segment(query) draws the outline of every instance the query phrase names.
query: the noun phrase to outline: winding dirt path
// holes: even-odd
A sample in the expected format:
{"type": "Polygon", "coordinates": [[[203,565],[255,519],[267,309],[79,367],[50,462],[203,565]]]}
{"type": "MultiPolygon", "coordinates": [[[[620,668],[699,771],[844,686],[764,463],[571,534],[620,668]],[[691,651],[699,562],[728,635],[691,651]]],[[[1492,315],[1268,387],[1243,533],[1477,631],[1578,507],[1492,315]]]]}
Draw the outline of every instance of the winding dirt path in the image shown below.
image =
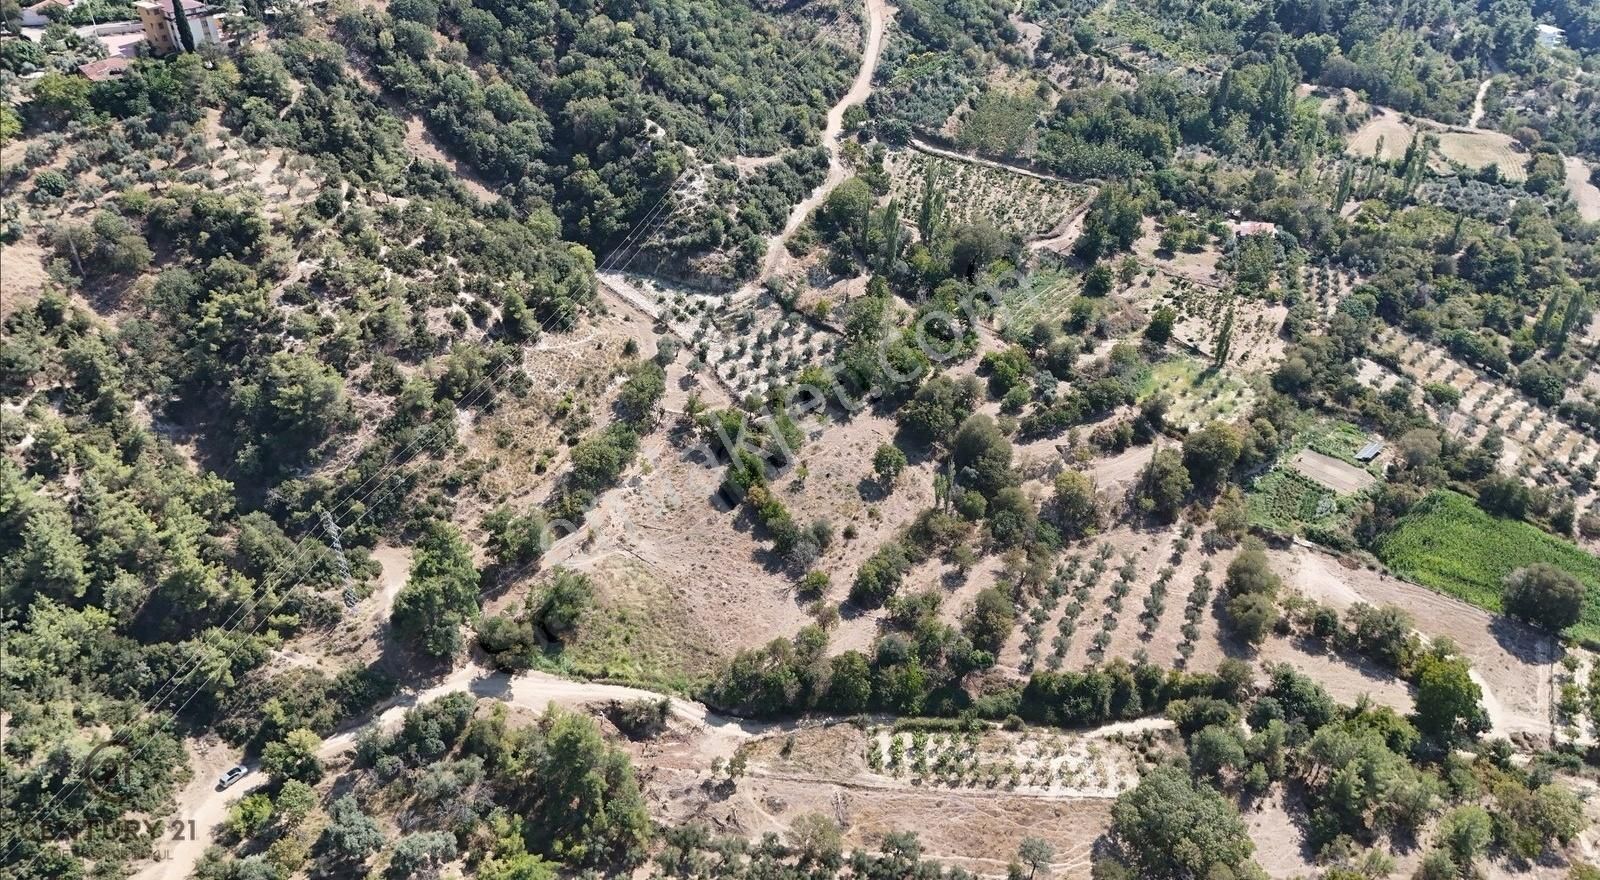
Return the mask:
{"type": "MultiPolygon", "coordinates": [[[[615,700],[658,699],[662,694],[633,687],[572,680],[534,671],[512,676],[470,662],[436,684],[393,700],[373,718],[326,738],[318,754],[326,763],[351,751],[362,732],[375,725],[384,728],[398,724],[406,710],[458,691],[538,711],[552,704],[571,706],[615,700]]],[[[236,749],[189,745],[196,777],[178,795],[173,817],[193,824],[195,835],[157,843],[158,860],[146,865],[134,875],[137,880],[165,880],[188,877],[207,848],[214,842],[216,828],[225,820],[230,806],[268,781],[255,764],[247,764],[247,774],[225,792],[214,789],[216,776],[241,759],[236,749]]],[[[827,115],[822,139],[831,161],[824,182],[791,210],[782,233],[769,239],[761,274],[746,287],[753,290],[782,268],[787,258],[786,242],[847,175],[840,149],[845,111],[864,102],[870,93],[888,21],[895,11],[885,0],[865,0],[868,22],[860,69],[851,87],[827,115]]],[[[697,752],[709,757],[731,755],[739,742],[772,729],[771,725],[752,724],[717,715],[698,702],[669,697],[673,716],[694,726],[697,752]]],[[[387,574],[390,560],[383,560],[387,574]]]]}
{"type": "Polygon", "coordinates": [[[806,219],[847,176],[841,153],[840,138],[843,131],[843,116],[850,107],[864,102],[870,93],[888,21],[896,11],[884,0],[865,0],[868,22],[860,69],[851,87],[827,115],[821,141],[829,154],[829,169],[823,183],[808,196],[792,208],[781,233],[769,238],[761,272],[744,290],[754,290],[782,269],[789,257],[785,243],[795,234],[806,219]]]}

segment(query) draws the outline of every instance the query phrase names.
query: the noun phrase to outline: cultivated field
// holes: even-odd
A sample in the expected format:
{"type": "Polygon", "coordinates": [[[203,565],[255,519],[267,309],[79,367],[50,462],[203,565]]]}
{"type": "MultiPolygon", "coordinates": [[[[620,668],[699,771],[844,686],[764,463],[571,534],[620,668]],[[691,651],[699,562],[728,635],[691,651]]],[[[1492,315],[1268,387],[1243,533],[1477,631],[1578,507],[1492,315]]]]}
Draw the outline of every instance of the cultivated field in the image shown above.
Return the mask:
{"type": "Polygon", "coordinates": [[[906,217],[913,219],[921,201],[924,183],[929,174],[947,193],[942,222],[949,225],[984,221],[1027,238],[1044,236],[1057,229],[1093,193],[1089,187],[1017,172],[973,161],[961,161],[908,148],[889,151],[885,163],[891,179],[891,195],[898,200],[906,217]]]}
{"type": "Polygon", "coordinates": [[[1398,112],[1387,108],[1377,108],[1376,112],[1348,139],[1347,151],[1350,155],[1366,158],[1376,157],[1386,161],[1397,161],[1403,157],[1416,132],[1415,127],[1405,121],[1398,112]]]}
{"type": "Polygon", "coordinates": [[[1574,637],[1593,643],[1600,643],[1600,603],[1592,599],[1600,590],[1600,561],[1575,546],[1522,521],[1493,518],[1467,497],[1441,489],[1414,507],[1378,545],[1377,552],[1387,565],[1402,575],[1488,610],[1500,611],[1502,583],[1513,570],[1535,563],[1549,563],[1569,572],[1588,585],[1590,596],[1579,621],[1569,631],[1574,637]]]}
{"type": "Polygon", "coordinates": [[[1516,182],[1526,179],[1527,153],[1519,148],[1510,137],[1500,132],[1484,129],[1467,129],[1445,126],[1430,120],[1415,118],[1408,120],[1396,111],[1388,108],[1376,108],[1374,114],[1348,138],[1346,152],[1350,155],[1363,158],[1377,157],[1389,163],[1402,159],[1416,134],[1420,132],[1438,139],[1430,159],[1429,168],[1439,174],[1452,174],[1452,164],[1476,172],[1491,165],[1497,165],[1501,179],[1516,182]]]}
{"type": "Polygon", "coordinates": [[[1296,455],[1291,464],[1298,472],[1333,491],[1344,494],[1352,494],[1363,490],[1376,483],[1376,478],[1363,469],[1312,449],[1305,449],[1296,455]]]}
{"type": "MultiPolygon", "coordinates": [[[[1260,665],[1286,663],[1315,678],[1335,698],[1348,704],[1363,696],[1406,713],[1413,706],[1408,684],[1360,659],[1331,654],[1325,648],[1274,635],[1254,651],[1227,635],[1220,598],[1221,579],[1236,550],[1202,551],[1199,530],[1181,526],[1146,531],[1119,525],[1073,549],[1040,594],[1025,597],[1021,625],[998,658],[1001,666],[1023,674],[1035,669],[1074,669],[1119,658],[1207,671],[1227,657],[1240,657],[1260,665]]],[[[1274,567],[1289,580],[1287,559],[1274,558],[1274,567]]]]}
{"type": "Polygon", "coordinates": [[[819,813],[840,825],[846,846],[876,847],[889,832],[916,830],[924,853],[975,872],[994,874],[1026,835],[1042,836],[1056,846],[1051,876],[1087,879],[1092,846],[1108,825],[1114,793],[1133,785],[1139,771],[1175,749],[1168,723],[1158,720],[1118,724],[1078,733],[1038,729],[898,733],[873,721],[779,728],[747,727],[755,735],[736,746],[748,765],[735,782],[714,784],[706,768],[706,745],[697,731],[681,730],[635,748],[647,797],[657,818],[698,821],[754,839],[770,831],[786,836],[799,818],[819,813]]]}
{"type": "Polygon", "coordinates": [[[1269,557],[1289,588],[1317,601],[1342,609],[1359,602],[1396,605],[1410,612],[1425,637],[1451,639],[1470,661],[1499,736],[1520,732],[1544,736],[1552,731],[1551,685],[1553,670],[1563,651],[1559,644],[1547,636],[1473,605],[1369,568],[1353,564],[1315,548],[1298,545],[1288,550],[1269,550],[1269,557]]]}
{"type": "Polygon", "coordinates": [[[1465,130],[1452,129],[1438,133],[1439,143],[1436,153],[1445,160],[1475,172],[1493,165],[1498,167],[1500,178],[1517,183],[1526,179],[1527,153],[1519,149],[1510,137],[1499,132],[1484,130],[1465,130]]]}
{"type": "Polygon", "coordinates": [[[735,397],[763,393],[774,384],[788,379],[808,365],[826,361],[836,345],[837,335],[821,321],[784,310],[765,293],[744,295],[715,294],[676,288],[655,278],[611,273],[601,275],[602,284],[665,325],[687,348],[686,360],[697,378],[711,378],[735,397]]]}

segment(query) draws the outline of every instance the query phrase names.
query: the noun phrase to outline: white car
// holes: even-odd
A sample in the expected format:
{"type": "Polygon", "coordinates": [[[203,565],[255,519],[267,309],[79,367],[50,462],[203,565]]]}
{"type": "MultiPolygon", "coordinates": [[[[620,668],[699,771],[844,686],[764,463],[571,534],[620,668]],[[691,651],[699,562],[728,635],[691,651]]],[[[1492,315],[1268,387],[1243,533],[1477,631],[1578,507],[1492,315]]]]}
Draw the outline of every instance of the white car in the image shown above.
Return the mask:
{"type": "Polygon", "coordinates": [[[218,780],[216,790],[221,791],[230,787],[246,775],[248,772],[247,768],[241,765],[236,765],[227,770],[218,780]]]}

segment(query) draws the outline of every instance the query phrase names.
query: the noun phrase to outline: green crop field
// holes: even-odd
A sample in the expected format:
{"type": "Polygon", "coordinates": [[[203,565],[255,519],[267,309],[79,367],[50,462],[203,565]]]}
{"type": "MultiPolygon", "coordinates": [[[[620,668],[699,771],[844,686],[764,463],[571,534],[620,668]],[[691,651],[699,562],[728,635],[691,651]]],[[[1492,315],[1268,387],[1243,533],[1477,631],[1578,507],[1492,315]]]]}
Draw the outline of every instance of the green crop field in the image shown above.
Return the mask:
{"type": "Polygon", "coordinates": [[[1496,518],[1482,511],[1471,499],[1452,491],[1437,491],[1414,507],[1379,544],[1377,554],[1394,572],[1429,587],[1492,611],[1501,611],[1501,587],[1505,576],[1515,569],[1537,562],[1551,563],[1575,575],[1587,586],[1589,594],[1581,619],[1568,633],[1586,642],[1600,643],[1600,560],[1571,544],[1524,522],[1496,518]]]}
{"type": "Polygon", "coordinates": [[[1280,467],[1272,470],[1258,478],[1247,493],[1247,509],[1250,522],[1285,532],[1296,532],[1304,524],[1328,519],[1339,512],[1334,493],[1297,472],[1280,467]]]}

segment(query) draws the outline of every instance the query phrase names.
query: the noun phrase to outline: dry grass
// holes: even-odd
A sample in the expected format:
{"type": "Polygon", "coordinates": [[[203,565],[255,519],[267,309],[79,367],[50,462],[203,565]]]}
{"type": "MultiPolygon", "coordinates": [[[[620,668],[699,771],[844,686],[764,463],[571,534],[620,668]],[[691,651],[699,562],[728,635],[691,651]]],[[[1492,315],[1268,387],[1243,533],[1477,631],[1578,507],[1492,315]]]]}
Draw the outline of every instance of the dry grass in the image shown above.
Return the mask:
{"type": "Polygon", "coordinates": [[[1376,115],[1367,120],[1348,140],[1347,153],[1360,157],[1378,157],[1385,161],[1397,161],[1403,157],[1416,132],[1416,128],[1404,121],[1398,112],[1385,108],[1379,108],[1376,115]]]}
{"type": "Polygon", "coordinates": [[[680,691],[688,690],[694,680],[711,671],[720,651],[669,585],[657,578],[654,568],[630,555],[618,553],[580,565],[595,586],[594,606],[586,612],[562,655],[562,661],[584,676],[626,681],[680,691]]]}
{"type": "Polygon", "coordinates": [[[48,278],[45,265],[48,254],[33,238],[25,237],[0,248],[0,321],[37,301],[48,278]]]}
{"type": "Polygon", "coordinates": [[[1438,153],[1442,158],[1476,172],[1491,165],[1497,165],[1501,179],[1514,182],[1525,180],[1528,155],[1515,147],[1515,141],[1502,133],[1484,130],[1451,130],[1438,133],[1438,153]]]}
{"type": "Polygon", "coordinates": [[[1436,173],[1451,174],[1452,163],[1474,172],[1496,164],[1502,179],[1514,182],[1525,180],[1528,155],[1517,147],[1513,139],[1502,133],[1489,130],[1448,127],[1431,120],[1416,118],[1409,121],[1396,111],[1388,108],[1377,108],[1375,113],[1348,139],[1346,151],[1349,155],[1366,158],[1377,157],[1390,162],[1401,160],[1418,131],[1438,138],[1437,146],[1429,165],[1436,173]]]}

